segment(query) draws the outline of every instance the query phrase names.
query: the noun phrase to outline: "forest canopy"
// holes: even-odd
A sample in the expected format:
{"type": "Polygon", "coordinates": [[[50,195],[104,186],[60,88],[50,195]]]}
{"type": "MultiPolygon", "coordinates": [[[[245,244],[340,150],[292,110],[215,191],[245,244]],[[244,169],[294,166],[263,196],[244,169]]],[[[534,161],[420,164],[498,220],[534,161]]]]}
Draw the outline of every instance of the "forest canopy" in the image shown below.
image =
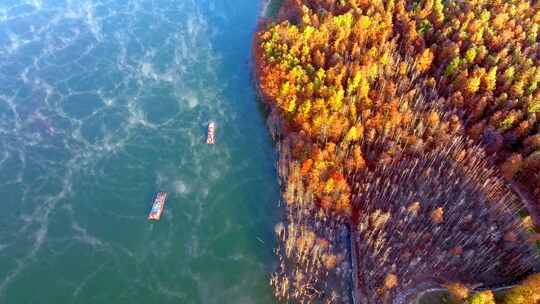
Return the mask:
{"type": "MultiPolygon", "coordinates": [[[[416,216],[428,230],[443,226],[446,233],[465,219],[465,226],[476,221],[497,227],[500,238],[491,240],[490,233],[477,230],[480,247],[494,249],[489,258],[524,262],[511,275],[526,274],[529,263],[531,241],[524,232],[534,230],[540,208],[540,40],[537,33],[540,22],[540,3],[536,1],[475,0],[471,1],[411,0],[387,1],[359,0],[286,0],[276,19],[264,21],[254,40],[257,83],[263,100],[270,108],[269,123],[272,132],[279,140],[280,160],[278,165],[290,226],[294,240],[282,233],[285,249],[296,245],[298,225],[313,233],[305,222],[322,223],[326,221],[356,227],[350,232],[358,236],[352,250],[372,254],[372,262],[380,257],[371,251],[387,243],[386,253],[404,264],[411,256],[398,258],[392,254],[408,254],[406,248],[396,249],[400,238],[373,236],[365,231],[384,231],[388,225],[411,227],[400,222],[401,217],[416,216]],[[415,193],[422,201],[398,201],[424,186],[401,184],[405,178],[396,178],[394,186],[380,182],[384,175],[389,180],[395,177],[397,168],[405,172],[414,164],[423,176],[435,176],[449,185],[428,183],[438,195],[415,193]],[[464,182],[456,186],[421,162],[424,157],[459,177],[454,180],[464,182]],[[461,203],[452,206],[436,201],[434,196],[451,201],[460,195],[470,204],[461,209],[461,203]],[[520,201],[511,195],[507,183],[526,190],[520,201]],[[387,194],[397,200],[383,204],[377,193],[386,193],[387,189],[395,189],[387,194]],[[525,200],[531,216],[520,218],[516,215],[525,200]],[[500,215],[491,218],[469,211],[475,208],[500,215]],[[500,248],[500,242],[513,243],[513,249],[500,248]],[[312,220],[297,220],[308,213],[312,220]],[[449,188],[457,194],[448,195],[449,188]],[[466,181],[474,185],[465,188],[466,181]]],[[[459,242],[446,245],[437,243],[437,237],[417,233],[415,237],[423,237],[436,258],[448,261],[445,267],[461,274],[467,273],[462,258],[476,254],[459,242]]],[[[403,287],[406,281],[399,272],[408,273],[405,265],[392,265],[391,260],[381,260],[379,271],[387,272],[370,275],[370,283],[380,299],[390,297],[393,290],[403,287]]],[[[274,282],[282,298],[306,299],[299,282],[316,282],[305,269],[293,268],[295,285],[290,283],[293,278],[274,282]]],[[[302,248],[297,255],[286,250],[288,259],[304,262],[312,247],[302,248]]],[[[315,261],[328,261],[329,252],[318,251],[310,257],[315,261]]],[[[480,257],[477,264],[469,264],[473,269],[495,261],[480,257]]],[[[337,239],[327,235],[320,238],[333,244],[337,239]]],[[[423,263],[434,263],[427,254],[423,263]]],[[[333,268],[340,264],[331,258],[333,268]]]]}

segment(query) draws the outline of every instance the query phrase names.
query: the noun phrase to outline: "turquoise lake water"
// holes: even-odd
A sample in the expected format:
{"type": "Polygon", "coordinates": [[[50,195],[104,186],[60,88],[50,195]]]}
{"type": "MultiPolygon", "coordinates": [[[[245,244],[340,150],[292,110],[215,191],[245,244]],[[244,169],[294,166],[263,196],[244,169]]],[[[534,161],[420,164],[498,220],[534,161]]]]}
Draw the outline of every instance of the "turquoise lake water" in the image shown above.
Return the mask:
{"type": "Polygon", "coordinates": [[[275,208],[279,193],[274,165],[275,155],[253,87],[250,72],[250,50],[252,37],[262,5],[254,0],[223,1],[219,0],[109,0],[1,0],[0,5],[0,199],[2,206],[0,217],[0,303],[274,303],[267,276],[274,263],[272,229],[277,217],[275,208]],[[155,191],[167,191],[170,195],[161,222],[151,222],[146,219],[155,191]],[[211,119],[217,122],[216,146],[205,145],[206,126],[211,119]]]}

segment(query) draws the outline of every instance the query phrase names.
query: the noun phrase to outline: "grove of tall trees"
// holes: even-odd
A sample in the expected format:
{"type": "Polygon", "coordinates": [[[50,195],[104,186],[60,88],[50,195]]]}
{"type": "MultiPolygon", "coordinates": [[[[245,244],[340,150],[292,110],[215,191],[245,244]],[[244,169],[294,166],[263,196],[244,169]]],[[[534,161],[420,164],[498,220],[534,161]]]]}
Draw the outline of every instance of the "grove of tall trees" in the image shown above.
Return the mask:
{"type": "MultiPolygon", "coordinates": [[[[504,179],[526,189],[531,204],[540,208],[540,39],[538,35],[540,20],[540,1],[471,0],[467,1],[419,0],[378,1],[374,0],[285,0],[277,20],[265,20],[256,34],[254,45],[257,84],[262,98],[270,108],[269,123],[273,134],[279,139],[280,157],[278,166],[283,188],[283,200],[292,215],[287,221],[301,227],[307,223],[297,220],[303,214],[319,218],[311,222],[331,221],[335,225],[359,225],[369,204],[359,199],[359,177],[407,159],[446,149],[452,151],[448,157],[477,174],[472,147],[480,146],[488,163],[497,167],[504,179]],[[467,143],[462,150],[450,148],[457,139],[467,143]]],[[[306,297],[291,283],[286,284],[296,292],[287,293],[280,284],[282,298],[301,300],[306,297]]],[[[444,221],[444,208],[430,213],[433,222],[444,221]]],[[[311,260],[331,262],[321,254],[338,255],[329,249],[311,260]]],[[[463,254],[458,243],[448,248],[453,255],[463,254]]],[[[333,243],[328,234],[309,237],[333,243]]],[[[305,250],[294,259],[308,264],[305,250]]],[[[381,276],[382,289],[394,280],[381,276]]],[[[531,228],[529,216],[522,220],[524,226],[531,228]]],[[[494,187],[484,185],[485,192],[494,187]]],[[[316,269],[324,269],[324,262],[316,269]]]]}

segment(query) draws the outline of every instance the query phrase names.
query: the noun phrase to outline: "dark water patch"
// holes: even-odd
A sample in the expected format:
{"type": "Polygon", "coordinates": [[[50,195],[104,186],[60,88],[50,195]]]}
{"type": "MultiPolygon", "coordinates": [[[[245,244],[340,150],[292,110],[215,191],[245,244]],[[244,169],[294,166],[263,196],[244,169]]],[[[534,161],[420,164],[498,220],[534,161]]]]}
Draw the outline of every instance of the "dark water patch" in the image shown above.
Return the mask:
{"type": "Polygon", "coordinates": [[[79,119],[85,118],[104,105],[102,100],[95,94],[91,94],[85,93],[83,94],[75,94],[68,97],[64,103],[63,108],[66,113],[72,117],[79,119]]]}
{"type": "MultiPolygon", "coordinates": [[[[0,170],[0,180],[4,183],[12,183],[17,181],[17,178],[13,176],[13,172],[19,172],[25,169],[25,165],[24,160],[19,157],[21,156],[14,152],[7,152],[9,153],[7,157],[2,164],[2,170],[0,170]]],[[[7,145],[11,145],[16,144],[12,142],[8,142],[7,145]]]]}
{"type": "Polygon", "coordinates": [[[22,4],[20,5],[16,5],[9,8],[6,12],[7,15],[12,16],[18,16],[20,15],[34,13],[36,10],[37,9],[33,6],[29,4],[22,4]]]}
{"type": "Polygon", "coordinates": [[[141,97],[138,101],[141,107],[141,109],[146,114],[146,118],[149,123],[156,124],[160,124],[164,123],[169,120],[174,118],[177,114],[179,110],[178,102],[176,98],[171,93],[171,89],[167,86],[162,88],[155,88],[146,96],[141,97]]]}
{"type": "MultiPolygon", "coordinates": [[[[13,230],[21,224],[17,222],[21,214],[21,199],[24,195],[24,189],[20,186],[21,182],[16,179],[7,179],[12,176],[7,177],[0,175],[2,182],[0,185],[0,195],[2,198],[2,204],[4,209],[2,217],[0,217],[0,234],[1,238],[0,244],[12,243],[14,240],[10,236],[18,230],[13,230]]],[[[7,269],[9,268],[4,268],[0,267],[0,269],[7,269]]]]}
{"type": "MultiPolygon", "coordinates": [[[[0,65],[0,75],[5,76],[7,81],[3,82],[4,89],[11,89],[13,93],[20,84],[20,80],[16,77],[23,71],[25,67],[28,63],[23,60],[16,62],[8,62],[4,64],[0,65]]],[[[10,92],[5,92],[10,95],[10,92]]]]}
{"type": "Polygon", "coordinates": [[[78,63],[72,66],[73,70],[77,70],[78,74],[76,74],[65,81],[65,85],[70,91],[81,92],[97,92],[113,90],[116,84],[105,77],[107,75],[104,75],[105,65],[100,63],[95,63],[88,69],[86,69],[86,65],[83,63],[78,63]]]}
{"type": "Polygon", "coordinates": [[[0,125],[9,123],[10,122],[12,125],[15,119],[14,114],[15,116],[15,114],[10,107],[8,103],[0,100],[0,125]]]}
{"type": "Polygon", "coordinates": [[[122,123],[123,118],[126,113],[113,109],[109,110],[105,109],[99,112],[92,116],[87,118],[81,128],[81,133],[84,138],[89,142],[93,144],[99,144],[105,140],[109,134],[115,134],[116,132],[121,131],[124,126],[122,123]]]}

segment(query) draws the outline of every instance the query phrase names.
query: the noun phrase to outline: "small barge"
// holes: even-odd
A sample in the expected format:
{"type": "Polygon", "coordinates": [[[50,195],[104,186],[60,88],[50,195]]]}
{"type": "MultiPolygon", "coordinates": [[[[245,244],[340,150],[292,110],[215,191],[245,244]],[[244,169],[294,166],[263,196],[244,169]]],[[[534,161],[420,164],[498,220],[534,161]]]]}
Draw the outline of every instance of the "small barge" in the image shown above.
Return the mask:
{"type": "Polygon", "coordinates": [[[216,126],[215,122],[211,121],[208,126],[208,130],[207,139],[206,143],[209,144],[214,144],[215,142],[215,137],[214,139],[215,134],[215,130],[216,126]]]}
{"type": "Polygon", "coordinates": [[[167,196],[167,192],[158,192],[155,196],[153,202],[152,208],[148,216],[149,221],[150,220],[159,220],[164,210],[164,207],[167,196]]]}

